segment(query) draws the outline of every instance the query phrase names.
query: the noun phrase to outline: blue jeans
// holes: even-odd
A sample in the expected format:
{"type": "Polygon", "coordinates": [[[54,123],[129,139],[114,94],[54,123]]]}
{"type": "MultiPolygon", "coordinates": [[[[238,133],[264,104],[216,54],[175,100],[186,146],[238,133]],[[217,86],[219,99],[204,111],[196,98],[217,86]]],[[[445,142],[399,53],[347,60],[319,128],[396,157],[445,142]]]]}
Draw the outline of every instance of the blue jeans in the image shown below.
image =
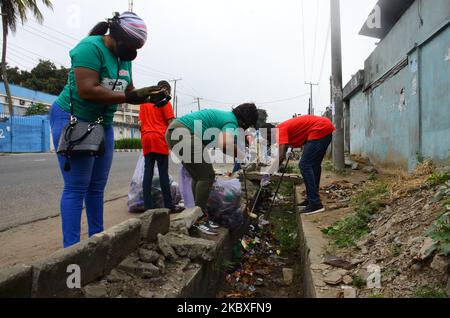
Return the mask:
{"type": "MultiPolygon", "coordinates": [[[[65,157],[61,155],[57,155],[58,160],[64,183],[64,188],[61,199],[60,206],[62,223],[63,241],[63,245],[65,248],[80,242],[81,220],[83,202],[85,203],[88,225],[88,232],[89,236],[99,233],[103,231],[103,212],[104,192],[107,182],[112,162],[114,147],[114,134],[113,127],[105,127],[105,154],[100,157],[94,157],[87,155],[77,156],[70,159],[71,171],[64,171],[65,157]]],[[[62,109],[54,102],[50,111],[50,122],[54,146],[57,149],[60,136],[64,128],[69,122],[70,118],[70,114],[62,109]]]]}
{"type": "Polygon", "coordinates": [[[158,167],[159,176],[161,189],[163,195],[164,203],[165,208],[170,209],[174,209],[171,193],[170,183],[168,169],[169,160],[169,156],[161,154],[154,153],[150,153],[145,156],[145,166],[143,182],[143,187],[144,205],[145,209],[154,209],[151,193],[153,177],[155,162],[157,163],[158,167]]]}
{"type": "Polygon", "coordinates": [[[321,139],[309,141],[305,143],[302,157],[299,164],[301,173],[303,177],[306,189],[308,201],[310,205],[320,205],[321,203],[319,192],[320,187],[321,167],[322,162],[328,147],[332,140],[332,134],[331,134],[321,139]]]}

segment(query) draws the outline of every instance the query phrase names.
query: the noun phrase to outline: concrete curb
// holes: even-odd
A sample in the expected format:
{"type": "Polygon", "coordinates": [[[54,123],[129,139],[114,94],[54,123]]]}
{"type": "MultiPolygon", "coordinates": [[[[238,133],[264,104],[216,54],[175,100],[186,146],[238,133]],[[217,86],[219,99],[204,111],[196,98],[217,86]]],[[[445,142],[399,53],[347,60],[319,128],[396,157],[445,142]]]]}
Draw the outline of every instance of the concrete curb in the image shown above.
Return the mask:
{"type": "MultiPolygon", "coordinates": [[[[317,271],[312,268],[314,268],[323,262],[323,249],[328,243],[322,232],[318,229],[317,225],[313,223],[309,216],[298,213],[298,226],[299,248],[301,262],[300,266],[302,275],[301,279],[305,298],[338,298],[339,290],[331,287],[327,287],[323,281],[323,276],[321,270],[317,271]]],[[[303,199],[300,186],[295,186],[295,199],[296,205],[304,200],[303,199]]]]}
{"type": "Polygon", "coordinates": [[[19,265],[7,269],[1,272],[0,273],[0,298],[31,298],[32,274],[32,267],[27,265],[19,265]]]}

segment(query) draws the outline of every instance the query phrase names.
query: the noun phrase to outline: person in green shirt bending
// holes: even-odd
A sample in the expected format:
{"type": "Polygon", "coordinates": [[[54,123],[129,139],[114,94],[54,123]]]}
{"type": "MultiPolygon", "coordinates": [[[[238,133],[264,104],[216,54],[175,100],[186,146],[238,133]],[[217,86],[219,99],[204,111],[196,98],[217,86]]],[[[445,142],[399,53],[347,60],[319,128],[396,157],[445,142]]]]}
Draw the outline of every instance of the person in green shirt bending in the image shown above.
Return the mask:
{"type": "Polygon", "coordinates": [[[117,14],[106,22],[100,22],[91,30],[90,35],[79,42],[70,52],[71,66],[67,84],[53,105],[50,112],[50,121],[54,145],[56,150],[63,129],[70,121],[70,106],[72,102],[75,117],[80,121],[93,122],[100,118],[105,129],[105,155],[98,157],[86,155],[79,155],[71,157],[70,162],[71,166],[70,170],[64,169],[65,159],[62,155],[58,155],[58,161],[64,181],[64,188],[61,200],[61,212],[64,248],[80,242],[80,227],[83,202],[85,203],[88,223],[88,231],[90,236],[103,231],[103,197],[112,161],[114,148],[113,117],[119,103],[139,104],[149,101],[158,104],[168,98],[162,88],[155,86],[138,89],[133,87],[131,62],[137,55],[137,51],[145,44],[147,37],[147,29],[144,21],[132,12],[125,12],[121,15],[117,14]]]}
{"type": "Polygon", "coordinates": [[[247,103],[239,106],[230,111],[226,111],[215,109],[207,109],[189,114],[179,118],[173,121],[168,128],[166,135],[166,139],[171,150],[182,162],[183,165],[192,177],[192,187],[196,206],[200,207],[206,217],[196,226],[199,230],[208,235],[216,235],[215,229],[219,226],[208,219],[206,208],[212,186],[215,180],[215,173],[213,167],[212,162],[207,150],[208,146],[218,146],[226,154],[235,158],[244,156],[238,153],[237,144],[235,141],[238,128],[242,128],[242,133],[249,128],[255,126],[258,118],[258,112],[255,104],[247,103]]]}

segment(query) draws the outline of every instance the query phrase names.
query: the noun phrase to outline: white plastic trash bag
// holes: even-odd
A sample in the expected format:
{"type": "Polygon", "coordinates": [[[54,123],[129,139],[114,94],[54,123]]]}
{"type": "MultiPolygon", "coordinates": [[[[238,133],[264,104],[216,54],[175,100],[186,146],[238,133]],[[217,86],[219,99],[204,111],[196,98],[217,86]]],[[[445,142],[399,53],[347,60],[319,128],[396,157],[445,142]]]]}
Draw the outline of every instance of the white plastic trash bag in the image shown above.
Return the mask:
{"type": "MultiPolygon", "coordinates": [[[[134,213],[145,212],[144,204],[143,183],[145,164],[145,158],[141,152],[131,181],[128,197],[128,211],[134,213]]],[[[160,186],[159,174],[157,164],[155,165],[152,183],[151,193],[154,208],[163,208],[164,204],[161,187],[160,186]]],[[[173,205],[177,205],[181,200],[181,193],[178,184],[169,176],[170,187],[173,205]]]]}
{"type": "Polygon", "coordinates": [[[144,212],[143,187],[143,181],[145,165],[145,158],[141,152],[139,156],[133,176],[131,182],[128,195],[128,208],[129,212],[144,212]]]}
{"type": "Polygon", "coordinates": [[[187,170],[186,170],[183,165],[180,170],[180,182],[179,189],[180,187],[181,196],[184,202],[184,207],[187,208],[191,208],[195,207],[195,202],[193,193],[192,188],[192,178],[187,170]]]}
{"type": "Polygon", "coordinates": [[[235,229],[243,223],[243,217],[241,209],[241,183],[238,178],[231,179],[217,178],[212,188],[209,198],[207,208],[207,213],[212,220],[229,229],[235,229]]]}

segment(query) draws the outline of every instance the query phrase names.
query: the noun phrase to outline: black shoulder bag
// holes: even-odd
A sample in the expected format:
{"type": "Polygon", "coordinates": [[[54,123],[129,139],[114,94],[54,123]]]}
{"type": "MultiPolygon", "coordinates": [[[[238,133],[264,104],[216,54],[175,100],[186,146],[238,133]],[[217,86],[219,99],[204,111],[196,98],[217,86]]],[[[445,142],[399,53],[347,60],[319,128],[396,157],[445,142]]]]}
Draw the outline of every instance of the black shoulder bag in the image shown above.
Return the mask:
{"type": "MultiPolygon", "coordinates": [[[[101,116],[93,123],[78,121],[74,114],[72,95],[72,90],[69,83],[70,97],[70,122],[64,128],[60,136],[57,153],[66,157],[66,161],[64,167],[64,171],[71,171],[70,160],[73,156],[79,155],[102,156],[105,152],[105,133],[103,125],[103,116],[101,116]]],[[[119,71],[117,76],[118,76],[112,89],[114,91],[115,88],[119,79],[119,71]]],[[[104,115],[108,107],[105,104],[103,111],[103,115],[104,115]]],[[[118,62],[118,70],[120,70],[120,59],[118,62]]]]}

